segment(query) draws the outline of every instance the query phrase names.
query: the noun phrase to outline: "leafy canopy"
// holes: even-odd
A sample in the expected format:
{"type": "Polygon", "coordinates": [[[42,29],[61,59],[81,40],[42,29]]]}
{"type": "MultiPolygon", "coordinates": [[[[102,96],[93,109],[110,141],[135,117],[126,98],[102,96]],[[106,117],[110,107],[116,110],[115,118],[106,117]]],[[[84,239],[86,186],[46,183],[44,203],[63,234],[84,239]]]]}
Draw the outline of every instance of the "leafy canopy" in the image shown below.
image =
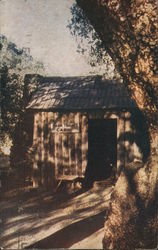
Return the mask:
{"type": "Polygon", "coordinates": [[[0,35],[0,57],[1,61],[0,74],[1,79],[0,84],[1,84],[0,89],[0,100],[1,104],[0,119],[0,130],[1,144],[4,144],[8,139],[12,140],[15,128],[15,127],[24,111],[25,110],[24,103],[25,94],[24,89],[24,78],[25,74],[32,73],[42,73],[44,69],[42,63],[34,60],[32,56],[29,54],[25,48],[21,49],[17,47],[14,43],[10,42],[4,35],[0,35]]]}

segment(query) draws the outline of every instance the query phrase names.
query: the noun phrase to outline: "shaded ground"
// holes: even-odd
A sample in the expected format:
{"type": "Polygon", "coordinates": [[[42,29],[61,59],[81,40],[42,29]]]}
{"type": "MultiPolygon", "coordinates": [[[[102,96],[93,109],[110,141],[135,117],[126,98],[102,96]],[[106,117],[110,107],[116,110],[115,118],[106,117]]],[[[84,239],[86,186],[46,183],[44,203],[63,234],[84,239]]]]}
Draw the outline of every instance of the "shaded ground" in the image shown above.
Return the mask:
{"type": "Polygon", "coordinates": [[[2,195],[0,199],[1,231],[1,246],[6,249],[21,249],[25,247],[34,248],[32,247],[41,248],[64,248],[83,249],[101,248],[102,246],[101,242],[103,235],[103,227],[106,208],[108,208],[111,194],[113,187],[102,187],[94,188],[87,191],[80,191],[70,194],[62,192],[56,193],[56,194],[39,189],[27,188],[21,188],[9,191],[2,195]]]}
{"type": "MultiPolygon", "coordinates": [[[[51,245],[51,248],[69,248],[76,243],[81,243],[82,240],[86,239],[93,234],[98,231],[98,230],[103,228],[103,223],[105,214],[105,210],[96,215],[90,216],[89,217],[69,225],[46,238],[37,242],[29,247],[30,248],[50,248],[51,245]]],[[[94,248],[97,245],[95,244],[94,248]]],[[[88,242],[85,243],[88,244],[88,242]]]]}

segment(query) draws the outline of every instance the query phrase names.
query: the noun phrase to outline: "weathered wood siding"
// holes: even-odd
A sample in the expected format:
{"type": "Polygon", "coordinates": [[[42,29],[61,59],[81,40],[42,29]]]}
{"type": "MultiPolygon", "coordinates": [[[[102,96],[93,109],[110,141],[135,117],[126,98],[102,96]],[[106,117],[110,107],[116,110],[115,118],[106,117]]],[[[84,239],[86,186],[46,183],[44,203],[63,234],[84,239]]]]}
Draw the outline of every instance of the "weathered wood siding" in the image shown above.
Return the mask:
{"type": "Polygon", "coordinates": [[[85,115],[78,113],[67,113],[39,112],[35,114],[34,125],[34,136],[33,145],[35,149],[34,162],[34,169],[39,177],[41,184],[48,186],[54,185],[57,179],[62,176],[69,175],[83,176],[84,174],[87,163],[88,142],[87,125],[87,119],[85,115]],[[77,127],[79,131],[55,131],[56,128],[60,128],[67,124],[71,124],[77,127]]]}
{"type": "Polygon", "coordinates": [[[138,157],[139,148],[127,138],[127,135],[134,133],[131,124],[129,112],[100,112],[88,112],[90,113],[83,112],[81,113],[77,112],[75,113],[71,112],[67,113],[50,112],[39,112],[34,114],[34,130],[33,145],[35,153],[34,156],[34,171],[36,178],[36,184],[50,186],[56,185],[58,178],[62,176],[84,176],[87,165],[88,157],[88,120],[93,119],[117,119],[117,175],[121,171],[122,167],[129,163],[129,157],[138,157]],[[70,125],[72,126],[72,130],[63,130],[70,125]]]}

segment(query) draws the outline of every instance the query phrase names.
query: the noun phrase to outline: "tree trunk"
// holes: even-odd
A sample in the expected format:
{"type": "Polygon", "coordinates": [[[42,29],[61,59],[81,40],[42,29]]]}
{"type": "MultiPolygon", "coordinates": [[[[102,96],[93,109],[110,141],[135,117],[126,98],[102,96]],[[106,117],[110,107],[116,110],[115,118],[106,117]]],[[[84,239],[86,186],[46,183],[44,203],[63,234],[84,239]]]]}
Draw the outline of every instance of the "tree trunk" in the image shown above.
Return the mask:
{"type": "MultiPolygon", "coordinates": [[[[140,167],[137,163],[130,164],[122,171],[116,183],[112,197],[110,210],[104,225],[105,231],[104,235],[103,244],[104,249],[120,249],[151,248],[156,248],[157,242],[157,227],[156,223],[157,209],[156,194],[157,174],[158,158],[155,152],[155,148],[154,144],[151,148],[151,154],[150,159],[140,167]]],[[[156,131],[151,131],[154,136],[156,131]]],[[[158,129],[157,132],[158,135],[158,129]]]]}
{"type": "Polygon", "coordinates": [[[142,167],[138,166],[134,163],[124,168],[119,177],[116,183],[112,198],[111,207],[105,222],[105,233],[103,241],[103,245],[105,249],[133,249],[137,247],[147,248],[156,247],[156,187],[157,177],[158,155],[157,149],[158,147],[158,140],[156,141],[158,133],[158,87],[156,84],[158,79],[157,55],[158,51],[157,46],[158,42],[157,11],[157,7],[156,0],[133,0],[129,1],[117,0],[109,0],[105,1],[101,0],[77,0],[77,4],[82,8],[88,18],[104,44],[105,48],[112,58],[126,86],[132,97],[136,102],[138,107],[144,115],[149,129],[150,143],[150,157],[144,161],[142,167]]]}

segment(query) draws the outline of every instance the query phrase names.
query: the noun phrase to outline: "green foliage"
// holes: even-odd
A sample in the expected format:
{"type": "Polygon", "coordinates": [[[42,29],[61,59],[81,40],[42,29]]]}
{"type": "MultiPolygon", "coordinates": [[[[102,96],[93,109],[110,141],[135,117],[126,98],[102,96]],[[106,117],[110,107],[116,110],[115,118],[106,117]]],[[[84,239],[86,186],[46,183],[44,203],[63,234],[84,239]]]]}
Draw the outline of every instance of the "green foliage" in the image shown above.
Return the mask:
{"type": "Polygon", "coordinates": [[[111,79],[120,78],[120,76],[115,67],[111,57],[109,55],[106,50],[103,42],[98,35],[94,28],[91,24],[81,8],[76,4],[72,4],[74,5],[71,8],[71,12],[72,16],[71,20],[69,20],[68,28],[69,28],[72,35],[76,37],[78,43],[78,47],[77,52],[83,54],[88,54],[88,63],[93,67],[98,67],[100,71],[101,71],[105,78],[111,79]]]}
{"type": "MultiPolygon", "coordinates": [[[[145,112],[148,117],[157,113],[158,104],[157,99],[158,92],[157,91],[157,71],[158,73],[157,56],[158,51],[157,47],[158,37],[157,14],[157,7],[156,0],[133,1],[111,0],[104,1],[86,0],[88,1],[80,0],[76,0],[76,2],[83,12],[89,22],[96,32],[102,42],[103,46],[114,62],[115,66],[123,80],[124,83],[128,89],[133,99],[136,99],[138,107],[145,112]]],[[[84,15],[79,15],[76,7],[72,13],[74,16],[72,19],[74,28],[79,35],[89,32],[89,26],[82,19],[84,15]],[[82,31],[78,32],[78,31],[80,26],[82,31]],[[78,25],[81,20],[81,26],[78,25]],[[83,28],[84,24],[86,28],[83,28]]],[[[151,116],[151,120],[153,120],[151,116]]]]}
{"type": "Polygon", "coordinates": [[[1,60],[0,75],[0,100],[1,104],[0,117],[0,139],[1,143],[0,148],[5,142],[6,138],[8,138],[12,141],[13,139],[16,125],[19,121],[23,115],[25,110],[25,104],[24,78],[25,74],[34,73],[43,73],[43,66],[40,62],[34,61],[30,54],[26,53],[25,49],[20,49],[13,43],[9,41],[5,36],[1,35],[0,38],[0,56],[1,60]]]}

